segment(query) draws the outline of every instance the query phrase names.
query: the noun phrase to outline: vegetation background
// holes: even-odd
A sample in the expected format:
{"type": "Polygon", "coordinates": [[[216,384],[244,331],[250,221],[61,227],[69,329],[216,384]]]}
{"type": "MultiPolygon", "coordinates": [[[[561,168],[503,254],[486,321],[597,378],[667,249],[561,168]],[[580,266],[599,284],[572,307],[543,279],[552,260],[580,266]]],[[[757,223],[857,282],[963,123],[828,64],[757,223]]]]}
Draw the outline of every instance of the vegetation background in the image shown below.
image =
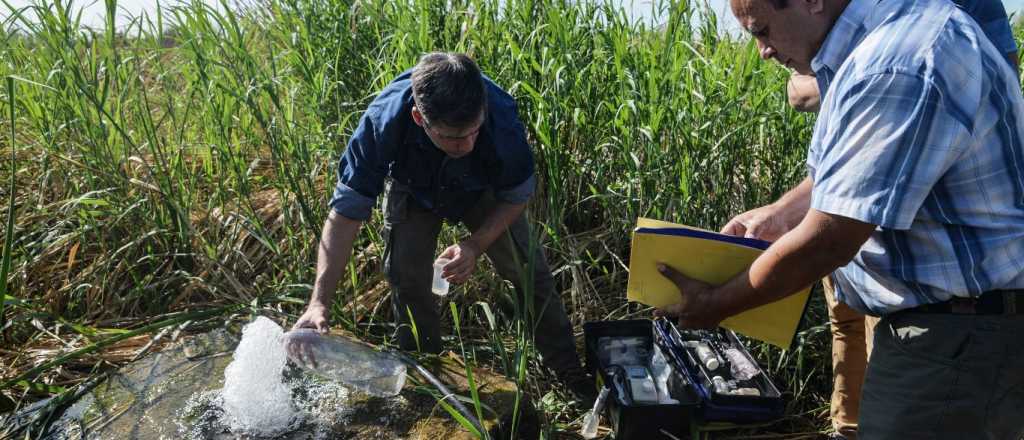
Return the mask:
{"type": "MultiPolygon", "coordinates": [[[[554,0],[260,0],[251,8],[218,12],[200,2],[180,3],[155,16],[140,17],[118,29],[111,13],[104,28],[83,31],[67,2],[40,0],[31,21],[7,3],[0,35],[0,76],[4,76],[0,144],[0,213],[4,213],[0,299],[0,414],[44,398],[69,396],[88,379],[157,348],[180,334],[246,322],[257,313],[289,326],[301,312],[314,278],[315,247],[335,178],[336,161],[361,114],[376,92],[425,52],[443,50],[469,52],[492,79],[516,96],[539,166],[540,190],[529,206],[538,244],[544,246],[577,331],[587,321],[649,317],[649,310],[624,301],[631,228],[639,215],[717,229],[734,214],[772,201],[800,179],[813,117],[789,110],[784,94],[787,71],[773,63],[759,60],[753,42],[721,31],[705,3],[669,0],[654,2],[657,27],[635,19],[611,2],[554,0]]],[[[565,437],[578,430],[582,410],[571,405],[532,356],[528,328],[519,325],[510,287],[483,269],[472,282],[449,297],[463,329],[448,345],[515,378],[547,415],[546,437],[565,437]]],[[[795,347],[790,352],[751,342],[751,349],[786,393],[787,418],[762,430],[764,438],[811,437],[827,429],[830,357],[827,321],[820,295],[815,295],[795,347]]],[[[390,316],[380,264],[379,212],[360,235],[350,269],[334,308],[334,324],[387,344],[390,316]]],[[[446,226],[441,245],[455,242],[464,231],[446,226]]],[[[1016,38],[1024,39],[1024,28],[1018,20],[1016,38]]]]}

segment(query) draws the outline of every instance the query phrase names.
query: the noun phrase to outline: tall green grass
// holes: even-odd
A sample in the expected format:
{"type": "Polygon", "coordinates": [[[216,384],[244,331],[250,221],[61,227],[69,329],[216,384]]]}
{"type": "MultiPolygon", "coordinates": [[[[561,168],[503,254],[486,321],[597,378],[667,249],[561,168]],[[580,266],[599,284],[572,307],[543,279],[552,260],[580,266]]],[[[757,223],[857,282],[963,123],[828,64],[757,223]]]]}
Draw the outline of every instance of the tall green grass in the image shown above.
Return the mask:
{"type": "MultiPolygon", "coordinates": [[[[811,119],[788,110],[783,92],[787,72],[758,58],[754,44],[722,33],[705,5],[684,1],[657,1],[652,5],[658,26],[632,19],[612,2],[553,0],[402,0],[265,0],[253,9],[219,12],[200,2],[174,4],[157,16],[137,17],[118,30],[111,14],[102,30],[82,30],[75,3],[42,1],[31,7],[38,19],[31,22],[6,3],[0,46],[0,74],[32,81],[0,98],[12,102],[13,135],[3,145],[17,160],[1,165],[18,190],[0,197],[14,215],[11,268],[5,346],[25,346],[21,356],[3,355],[4,365],[13,372],[28,372],[33,345],[55,342],[30,322],[78,335],[108,327],[143,328],[154,316],[278,298],[301,304],[311,288],[317,236],[325,216],[338,158],[362,111],[378,90],[429,50],[470,52],[489,76],[515,96],[535,152],[541,185],[529,208],[574,323],[646,315],[645,309],[624,303],[630,229],[639,215],[715,229],[737,212],[769,202],[801,178],[811,119]]],[[[525,383],[525,370],[539,371],[517,322],[472,311],[477,300],[497,304],[513,294],[505,284],[485,271],[454,300],[462,315],[481,323],[475,335],[465,321],[460,336],[493,347],[494,363],[525,383]],[[518,340],[511,342],[486,330],[493,326],[518,340]]],[[[379,266],[382,244],[376,216],[359,238],[349,280],[340,288],[334,322],[361,331],[388,320],[379,266]]],[[[786,353],[760,346],[761,355],[787,385],[799,386],[829,372],[827,352],[786,353]]],[[[821,426],[822,389],[812,387],[792,406],[801,426],[821,426]]],[[[74,385],[52,369],[27,380],[74,385]]],[[[570,411],[553,417],[563,427],[577,415],[570,411]]],[[[441,240],[452,243],[461,232],[447,227],[441,240]]],[[[811,332],[810,343],[821,345],[821,332],[811,332]]],[[[25,390],[2,390],[15,397],[25,390]]]]}

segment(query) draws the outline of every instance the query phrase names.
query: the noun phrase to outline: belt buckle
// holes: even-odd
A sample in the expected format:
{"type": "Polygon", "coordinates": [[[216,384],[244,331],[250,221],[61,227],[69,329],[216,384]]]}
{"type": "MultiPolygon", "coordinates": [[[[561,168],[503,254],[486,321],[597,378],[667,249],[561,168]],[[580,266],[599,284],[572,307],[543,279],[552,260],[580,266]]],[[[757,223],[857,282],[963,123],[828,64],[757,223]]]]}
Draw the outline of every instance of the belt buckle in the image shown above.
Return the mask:
{"type": "Polygon", "coordinates": [[[977,310],[976,306],[977,300],[974,298],[966,298],[956,297],[949,300],[950,307],[950,311],[955,314],[977,314],[977,310]]]}

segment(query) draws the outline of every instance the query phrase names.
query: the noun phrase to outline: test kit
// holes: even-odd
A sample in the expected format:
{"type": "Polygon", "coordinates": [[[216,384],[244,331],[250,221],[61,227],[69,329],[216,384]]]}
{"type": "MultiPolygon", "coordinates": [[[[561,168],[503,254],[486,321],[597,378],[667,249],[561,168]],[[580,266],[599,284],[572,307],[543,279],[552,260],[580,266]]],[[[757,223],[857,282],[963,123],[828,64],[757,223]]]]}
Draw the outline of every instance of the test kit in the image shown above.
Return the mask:
{"type": "Polygon", "coordinates": [[[688,438],[695,427],[712,424],[734,424],[738,425],[764,423],[782,418],[784,407],[780,392],[733,332],[725,329],[705,330],[679,330],[669,321],[639,320],[588,322],[584,326],[587,369],[595,373],[603,393],[607,394],[603,412],[613,429],[616,440],[688,438]]]}

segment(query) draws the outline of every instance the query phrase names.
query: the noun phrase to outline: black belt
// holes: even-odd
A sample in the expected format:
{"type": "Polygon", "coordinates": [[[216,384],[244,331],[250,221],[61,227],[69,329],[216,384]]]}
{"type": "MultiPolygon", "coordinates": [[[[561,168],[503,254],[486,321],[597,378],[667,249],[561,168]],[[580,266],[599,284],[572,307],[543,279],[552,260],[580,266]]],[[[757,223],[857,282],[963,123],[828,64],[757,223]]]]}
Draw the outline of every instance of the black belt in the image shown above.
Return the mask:
{"type": "Polygon", "coordinates": [[[926,304],[907,310],[912,312],[954,314],[983,315],[1007,315],[1024,314],[1024,288],[1014,290],[999,290],[986,292],[979,296],[970,298],[956,297],[941,303],[926,304]]]}

